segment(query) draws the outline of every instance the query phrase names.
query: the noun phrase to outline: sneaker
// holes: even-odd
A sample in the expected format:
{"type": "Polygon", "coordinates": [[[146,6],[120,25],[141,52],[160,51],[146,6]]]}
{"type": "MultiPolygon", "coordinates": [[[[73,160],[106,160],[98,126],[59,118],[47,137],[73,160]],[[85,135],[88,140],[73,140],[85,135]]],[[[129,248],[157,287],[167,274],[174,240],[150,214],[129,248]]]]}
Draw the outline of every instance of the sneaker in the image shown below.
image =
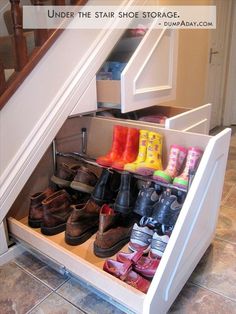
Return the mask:
{"type": "Polygon", "coordinates": [[[149,257],[154,259],[162,257],[165,250],[170,237],[167,235],[159,235],[155,232],[153,235],[152,239],[151,244],[149,255],[149,257]]]}
{"type": "Polygon", "coordinates": [[[150,250],[150,246],[154,231],[145,226],[146,227],[141,227],[136,223],[135,223],[132,230],[129,244],[128,246],[131,251],[143,251],[141,252],[146,253],[150,250]]]}
{"type": "Polygon", "coordinates": [[[159,195],[156,191],[154,187],[150,186],[149,182],[147,185],[142,187],[139,192],[138,196],[135,203],[134,209],[133,211],[137,214],[141,216],[151,216],[153,208],[153,206],[159,199],[159,195]]]}
{"type": "Polygon", "coordinates": [[[153,209],[152,218],[158,222],[160,224],[164,224],[165,226],[174,227],[181,209],[183,205],[179,203],[176,195],[168,194],[170,193],[165,193],[158,203],[155,204],[153,209]]]}

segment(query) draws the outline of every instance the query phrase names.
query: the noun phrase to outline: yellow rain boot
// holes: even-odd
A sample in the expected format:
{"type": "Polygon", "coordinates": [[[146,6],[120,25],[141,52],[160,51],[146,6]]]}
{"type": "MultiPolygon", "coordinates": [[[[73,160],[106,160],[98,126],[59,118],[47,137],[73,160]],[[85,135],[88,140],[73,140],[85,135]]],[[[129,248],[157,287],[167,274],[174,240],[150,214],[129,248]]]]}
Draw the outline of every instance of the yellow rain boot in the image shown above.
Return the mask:
{"type": "Polygon", "coordinates": [[[124,170],[132,172],[135,172],[138,164],[145,161],[146,157],[147,148],[148,140],[148,133],[150,133],[146,130],[139,130],[139,150],[138,155],[135,161],[134,162],[125,164],[124,169],[124,170]]]}
{"type": "Polygon", "coordinates": [[[145,161],[138,164],[135,172],[139,174],[147,176],[152,175],[155,170],[161,170],[163,169],[162,164],[162,159],[161,161],[162,155],[162,146],[163,136],[160,134],[153,132],[149,132],[148,136],[147,155],[145,161]]]}

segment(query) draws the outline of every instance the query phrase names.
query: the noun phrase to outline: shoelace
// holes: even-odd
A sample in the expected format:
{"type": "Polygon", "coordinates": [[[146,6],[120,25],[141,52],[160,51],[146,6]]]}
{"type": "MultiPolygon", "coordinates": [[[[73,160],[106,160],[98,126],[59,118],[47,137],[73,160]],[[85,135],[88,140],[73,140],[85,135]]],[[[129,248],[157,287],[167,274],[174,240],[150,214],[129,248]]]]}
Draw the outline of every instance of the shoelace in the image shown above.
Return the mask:
{"type": "Polygon", "coordinates": [[[159,227],[160,227],[160,225],[155,219],[151,217],[143,216],[140,221],[139,224],[141,227],[145,227],[145,226],[150,228],[151,229],[155,229],[159,227]]]}

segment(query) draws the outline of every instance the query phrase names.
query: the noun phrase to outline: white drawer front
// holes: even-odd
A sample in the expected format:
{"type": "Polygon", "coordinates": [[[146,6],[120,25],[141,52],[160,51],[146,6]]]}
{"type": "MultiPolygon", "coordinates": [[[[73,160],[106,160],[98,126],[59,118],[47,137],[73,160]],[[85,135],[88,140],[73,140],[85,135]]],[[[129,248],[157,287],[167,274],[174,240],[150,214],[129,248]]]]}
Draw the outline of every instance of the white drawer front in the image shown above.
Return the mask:
{"type": "MultiPolygon", "coordinates": [[[[122,113],[128,112],[155,105],[175,99],[176,85],[177,54],[178,42],[178,32],[175,30],[161,29],[157,29],[152,25],[142,39],[138,38],[122,38],[112,52],[118,59],[132,54],[127,64],[121,74],[120,80],[97,80],[97,86],[98,102],[109,103],[112,105],[120,105],[122,113]],[[134,41],[137,47],[132,53],[134,41]]],[[[112,57],[109,58],[108,61],[112,61],[112,57]]]]}

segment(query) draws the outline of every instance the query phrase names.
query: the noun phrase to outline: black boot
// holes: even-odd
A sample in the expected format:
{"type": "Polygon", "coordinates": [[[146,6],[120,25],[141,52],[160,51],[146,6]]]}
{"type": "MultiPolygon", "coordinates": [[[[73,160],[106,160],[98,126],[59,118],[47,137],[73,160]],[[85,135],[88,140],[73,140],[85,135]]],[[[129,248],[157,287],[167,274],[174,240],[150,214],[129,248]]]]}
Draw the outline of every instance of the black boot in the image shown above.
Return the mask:
{"type": "Polygon", "coordinates": [[[109,169],[104,169],[102,172],[101,176],[100,176],[94,189],[91,194],[91,199],[93,199],[97,204],[101,206],[105,203],[111,203],[116,197],[119,189],[120,181],[120,174],[109,169]]]}
{"type": "Polygon", "coordinates": [[[126,214],[132,211],[133,208],[138,194],[138,191],[136,179],[128,172],[123,172],[121,175],[121,183],[119,188],[119,192],[116,198],[114,206],[115,211],[126,214]]]}

